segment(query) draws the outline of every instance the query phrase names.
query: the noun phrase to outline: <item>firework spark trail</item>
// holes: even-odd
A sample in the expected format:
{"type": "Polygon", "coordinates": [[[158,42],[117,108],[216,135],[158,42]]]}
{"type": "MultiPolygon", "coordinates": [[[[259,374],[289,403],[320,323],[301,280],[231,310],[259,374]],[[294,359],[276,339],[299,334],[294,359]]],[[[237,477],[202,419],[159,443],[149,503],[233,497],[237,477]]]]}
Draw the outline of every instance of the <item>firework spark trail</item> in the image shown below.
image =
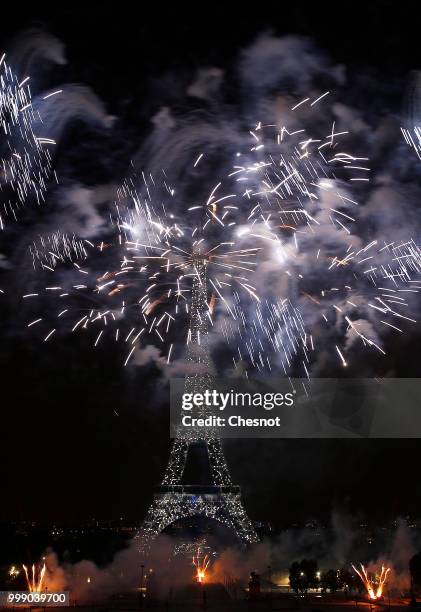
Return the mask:
{"type": "MultiPolygon", "coordinates": [[[[32,104],[29,75],[19,79],[8,65],[6,61],[6,55],[2,54],[0,58],[0,200],[1,207],[0,214],[0,228],[3,229],[5,218],[9,216],[16,220],[18,210],[31,198],[35,198],[38,205],[44,201],[45,193],[49,180],[53,172],[52,165],[52,159],[49,147],[55,144],[54,140],[40,136],[36,133],[37,127],[42,123],[42,119],[38,111],[33,108],[32,104]]],[[[59,94],[58,91],[49,93],[47,97],[59,94]]]]}
{"type": "Polygon", "coordinates": [[[278,353],[280,357],[280,365],[284,374],[288,376],[294,361],[301,352],[303,356],[304,372],[307,376],[305,363],[309,361],[307,354],[312,345],[312,335],[307,336],[304,323],[299,310],[286,298],[276,302],[265,299],[255,307],[253,314],[247,316],[243,309],[244,305],[239,295],[235,292],[233,309],[236,319],[226,318],[221,322],[221,331],[228,344],[234,343],[236,350],[232,358],[235,371],[241,371],[242,365],[246,362],[250,363],[250,367],[262,373],[266,371],[271,372],[277,368],[277,364],[272,364],[272,355],[278,353]]]}
{"type": "Polygon", "coordinates": [[[33,564],[31,569],[32,569],[31,577],[29,574],[28,569],[25,565],[22,566],[24,570],[27,582],[28,590],[31,592],[41,592],[43,588],[43,584],[46,568],[45,561],[42,567],[38,568],[33,564]]]}
{"type": "Polygon", "coordinates": [[[382,565],[380,574],[373,581],[369,576],[367,570],[362,563],[360,564],[361,570],[358,570],[353,564],[352,567],[359,577],[364,585],[368,594],[370,599],[376,600],[382,597],[385,583],[386,583],[388,575],[390,571],[390,567],[386,568],[386,567],[382,565]]]}
{"type": "Polygon", "coordinates": [[[414,126],[413,131],[406,128],[401,128],[402,133],[405,141],[408,145],[414,149],[417,155],[419,160],[421,160],[421,126],[414,126]]]}
{"type": "Polygon", "coordinates": [[[195,578],[198,583],[202,584],[205,582],[207,569],[209,565],[210,560],[207,554],[202,558],[201,555],[201,550],[199,547],[195,556],[193,554],[192,563],[196,569],[196,573],[195,578]]]}
{"type": "MultiPolygon", "coordinates": [[[[48,341],[63,323],[73,332],[95,328],[94,347],[110,336],[127,344],[126,365],[142,341],[158,345],[169,363],[176,351],[188,322],[192,279],[199,276],[195,261],[198,256],[206,261],[209,290],[207,315],[216,333],[233,345],[233,367],[247,373],[248,368],[271,372],[279,366],[286,375],[299,362],[302,375],[309,377],[315,357],[325,343],[323,333],[333,336],[332,353],[346,367],[356,341],[383,354],[381,335],[390,330],[402,333],[404,324],[416,323],[406,310],[420,289],[421,251],[413,240],[386,243],[375,240],[366,243],[358,236],[356,222],[358,204],[348,192],[350,186],[368,181],[369,170],[367,158],[352,156],[345,148],[346,131],[336,131],[334,122],[323,137],[312,137],[303,130],[259,124],[250,132],[251,144],[245,152],[238,152],[233,168],[194,202],[178,194],[164,170],[159,177],[142,172],[126,179],[118,191],[110,224],[112,238],[94,243],[58,233],[37,240],[30,248],[34,263],[39,263],[49,280],[43,290],[26,294],[25,300],[54,295],[61,303],[56,310],[55,320],[43,339],[48,341]]],[[[206,154],[195,155],[193,168],[206,164],[206,154]]],[[[319,103],[327,94],[313,100],[304,100],[297,107],[319,103]]],[[[38,316],[28,321],[28,327],[37,326],[45,319],[38,316]]]]}
{"type": "Polygon", "coordinates": [[[404,139],[407,145],[413,148],[419,160],[421,160],[421,76],[419,71],[413,71],[408,84],[406,93],[404,96],[405,111],[402,118],[405,126],[400,128],[404,139]]]}
{"type": "Polygon", "coordinates": [[[29,250],[32,257],[34,269],[39,265],[43,268],[52,270],[60,263],[76,261],[83,259],[87,259],[88,255],[86,249],[87,244],[92,247],[94,245],[86,240],[81,240],[74,235],[67,235],[59,230],[56,232],[46,236],[41,235],[30,245],[29,250]]]}

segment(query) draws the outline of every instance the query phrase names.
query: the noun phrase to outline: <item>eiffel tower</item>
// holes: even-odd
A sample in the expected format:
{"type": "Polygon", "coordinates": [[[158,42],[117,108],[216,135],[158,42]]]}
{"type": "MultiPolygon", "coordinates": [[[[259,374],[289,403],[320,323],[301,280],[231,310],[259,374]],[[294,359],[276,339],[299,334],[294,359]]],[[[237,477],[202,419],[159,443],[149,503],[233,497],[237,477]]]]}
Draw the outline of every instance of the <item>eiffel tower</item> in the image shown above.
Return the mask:
{"type": "MultiPolygon", "coordinates": [[[[215,520],[230,528],[241,544],[250,544],[258,541],[258,536],[244,509],[241,499],[240,487],[233,484],[222,448],[221,440],[212,432],[192,430],[187,433],[180,431],[174,441],[169,460],[162,483],[155,491],[154,498],[141,528],[137,535],[140,551],[147,552],[154,538],[173,522],[185,518],[197,516],[215,520]],[[183,477],[187,463],[198,449],[207,457],[211,483],[206,485],[183,484],[183,477]]],[[[209,308],[207,302],[207,258],[200,254],[192,256],[193,279],[188,338],[187,360],[196,372],[185,377],[185,393],[201,393],[210,387],[212,378],[212,365],[208,343],[209,308]]]]}

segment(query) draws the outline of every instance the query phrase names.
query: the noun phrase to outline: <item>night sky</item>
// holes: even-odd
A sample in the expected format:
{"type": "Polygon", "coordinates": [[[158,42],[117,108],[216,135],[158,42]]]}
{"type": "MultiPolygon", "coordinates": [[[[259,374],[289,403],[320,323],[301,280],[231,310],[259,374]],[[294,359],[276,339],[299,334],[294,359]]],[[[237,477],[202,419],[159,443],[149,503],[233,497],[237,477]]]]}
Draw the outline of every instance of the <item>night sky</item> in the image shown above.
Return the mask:
{"type": "MultiPolygon", "coordinates": [[[[47,73],[49,87],[64,82],[78,82],[91,87],[103,102],[109,114],[117,117],[112,135],[94,132],[74,123],[59,146],[68,150],[61,178],[66,182],[76,177],[86,184],[121,180],[138,145],[150,131],[150,118],[165,101],[181,114],[185,111],[176,91],[164,91],[163,76],[173,71],[182,87],[201,66],[219,66],[230,75],[241,50],[264,31],[277,36],[296,34],[310,36],[335,64],[344,63],[357,82],[361,72],[378,82],[380,93],[388,83],[388,104],[398,111],[406,78],[412,69],[421,69],[418,21],[411,2],[374,1],[362,3],[312,2],[291,3],[267,2],[253,6],[242,3],[198,3],[191,9],[182,3],[154,4],[121,2],[35,3],[3,7],[0,28],[0,56],[19,32],[34,25],[43,27],[64,42],[68,63],[47,73]],[[88,152],[79,159],[78,142],[90,142],[88,152]]],[[[159,484],[169,453],[167,387],[154,364],[131,369],[122,368],[123,351],[107,341],[94,352],[82,336],[65,336],[48,347],[20,326],[20,314],[9,300],[0,306],[0,368],[2,383],[0,457],[1,488],[0,521],[35,519],[41,521],[82,522],[92,518],[115,518],[123,515],[140,524],[151,498],[154,484],[159,484]]],[[[386,522],[400,515],[420,515],[421,495],[418,484],[421,462],[419,440],[380,441],[310,440],[228,440],[225,447],[234,482],[241,485],[249,516],[281,526],[315,517],[327,521],[334,509],[386,522]],[[372,495],[371,477],[376,475],[376,495],[372,495]]],[[[420,376],[420,335],[412,332],[392,353],[384,367],[400,376],[420,376]]],[[[20,233],[28,230],[30,219],[25,218],[5,238],[4,252],[11,253],[20,233]]],[[[234,77],[223,94],[233,102],[237,96],[234,77]]],[[[47,74],[40,69],[40,81],[47,74]]]]}

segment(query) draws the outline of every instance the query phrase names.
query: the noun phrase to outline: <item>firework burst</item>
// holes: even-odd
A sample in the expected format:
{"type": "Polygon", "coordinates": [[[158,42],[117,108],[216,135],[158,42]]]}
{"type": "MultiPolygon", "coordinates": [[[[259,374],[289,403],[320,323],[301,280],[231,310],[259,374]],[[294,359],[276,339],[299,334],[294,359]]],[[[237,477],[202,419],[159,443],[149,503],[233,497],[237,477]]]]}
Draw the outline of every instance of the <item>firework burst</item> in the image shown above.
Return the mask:
{"type": "MultiPolygon", "coordinates": [[[[282,303],[292,302],[294,335],[287,335],[299,339],[304,373],[308,376],[310,367],[329,335],[332,340],[332,350],[344,368],[350,363],[346,355],[359,342],[384,354],[381,337],[386,328],[402,332],[402,323],[416,323],[407,311],[420,289],[421,252],[417,244],[410,238],[406,241],[382,241],[369,239],[369,229],[359,218],[359,203],[349,190],[365,190],[369,188],[370,168],[366,157],[353,155],[346,150],[347,131],[337,130],[334,122],[328,127],[321,127],[317,136],[309,134],[303,129],[258,124],[251,133],[254,142],[250,149],[237,153],[237,162],[231,173],[242,190],[242,198],[249,208],[248,224],[239,231],[267,243],[266,269],[258,286],[259,291],[265,291],[265,284],[284,298],[282,303]]],[[[260,327],[257,344],[260,364],[262,368],[262,337],[266,337],[266,345],[274,348],[273,299],[262,314],[256,313],[254,328],[260,327]]],[[[291,115],[305,106],[317,105],[329,92],[313,100],[307,98],[291,108],[291,115]]],[[[282,370],[290,369],[290,360],[284,360],[287,353],[282,345],[282,370]]]]}
{"type": "MultiPolygon", "coordinates": [[[[271,372],[279,368],[287,375],[294,369],[307,377],[329,338],[332,355],[346,368],[357,343],[384,353],[381,335],[392,329],[402,334],[403,324],[416,322],[407,312],[420,288],[421,252],[413,240],[384,243],[368,239],[368,230],[357,221],[359,203],[349,193],[351,187],[368,188],[370,171],[366,157],[349,154],[344,143],[348,132],[321,125],[326,132],[311,136],[303,128],[259,124],[250,132],[251,144],[236,153],[234,165],[205,191],[191,189],[177,191],[164,171],[158,177],[142,172],[126,180],[118,191],[110,217],[110,231],[106,238],[89,241],[59,233],[38,239],[30,248],[34,265],[40,265],[46,280],[43,289],[26,294],[24,300],[38,298],[44,306],[53,294],[59,303],[53,313],[46,305],[43,315],[29,320],[28,328],[52,321],[43,339],[47,341],[63,326],[74,332],[94,330],[92,343],[96,346],[107,336],[127,344],[126,365],[143,341],[157,345],[167,364],[191,338],[188,326],[193,278],[200,280],[199,267],[205,265],[207,282],[207,316],[215,337],[224,337],[231,347],[234,370],[247,373],[249,368],[271,372]]],[[[319,104],[328,94],[305,100],[291,108],[291,124],[296,125],[295,113],[305,106],[319,104]]],[[[207,161],[202,152],[191,165],[195,169],[207,161]]]]}
{"type": "MultiPolygon", "coordinates": [[[[243,292],[258,304],[260,299],[250,278],[256,267],[259,247],[239,245],[231,229],[237,223],[238,207],[227,203],[218,210],[218,204],[236,198],[235,194],[217,197],[220,184],[213,187],[210,194],[203,203],[188,207],[184,219],[168,211],[180,208],[175,191],[168,184],[164,174],[161,181],[143,176],[143,192],[132,189],[127,180],[119,192],[112,221],[113,236],[109,239],[94,243],[58,233],[37,239],[29,248],[35,267],[40,266],[47,277],[54,273],[54,282],[39,292],[25,294],[24,299],[54,294],[64,303],[71,306],[61,309],[56,318],[64,320],[77,313],[80,318],[71,321],[72,331],[94,327],[99,328],[94,343],[96,347],[105,331],[111,331],[115,340],[123,340],[131,345],[126,362],[133,353],[141,337],[152,337],[163,345],[175,322],[189,317],[192,280],[199,277],[198,268],[204,263],[207,269],[210,291],[206,315],[212,325],[214,312],[220,304],[236,319],[228,294],[233,290],[243,292]],[[70,278],[73,283],[65,285],[62,281],[70,278]],[[139,326],[127,327],[136,320],[139,326]],[[77,276],[82,282],[73,282],[77,276]]],[[[50,329],[45,339],[49,339],[57,329],[50,329]]],[[[167,357],[169,362],[173,344],[169,345],[167,357]]],[[[41,320],[35,320],[29,323],[30,328],[41,320]]],[[[191,340],[188,335],[184,339],[187,343],[191,340]]]]}

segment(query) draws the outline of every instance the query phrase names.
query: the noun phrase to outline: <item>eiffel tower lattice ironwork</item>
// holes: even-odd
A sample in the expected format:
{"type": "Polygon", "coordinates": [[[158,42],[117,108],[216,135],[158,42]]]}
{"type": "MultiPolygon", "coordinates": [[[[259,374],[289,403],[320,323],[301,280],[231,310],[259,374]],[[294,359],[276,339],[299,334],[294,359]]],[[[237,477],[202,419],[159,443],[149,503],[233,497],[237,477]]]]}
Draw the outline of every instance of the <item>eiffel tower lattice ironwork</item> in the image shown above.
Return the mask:
{"type": "MultiPolygon", "coordinates": [[[[187,434],[181,430],[173,443],[169,460],[162,483],[155,491],[154,498],[140,530],[137,535],[140,550],[146,552],[154,538],[173,522],[188,517],[199,516],[218,521],[232,530],[240,542],[246,544],[257,542],[258,537],[253,525],[247,515],[242,504],[240,487],[233,484],[223,451],[221,441],[212,431],[199,431],[194,429],[187,434]],[[182,481],[190,449],[198,445],[205,451],[208,459],[211,483],[207,485],[183,484],[182,481]]],[[[203,392],[210,387],[212,379],[212,365],[208,343],[209,308],[207,302],[207,259],[202,255],[192,255],[192,268],[194,272],[192,287],[188,339],[187,360],[193,365],[195,373],[186,376],[185,385],[185,393],[203,392]]]]}

